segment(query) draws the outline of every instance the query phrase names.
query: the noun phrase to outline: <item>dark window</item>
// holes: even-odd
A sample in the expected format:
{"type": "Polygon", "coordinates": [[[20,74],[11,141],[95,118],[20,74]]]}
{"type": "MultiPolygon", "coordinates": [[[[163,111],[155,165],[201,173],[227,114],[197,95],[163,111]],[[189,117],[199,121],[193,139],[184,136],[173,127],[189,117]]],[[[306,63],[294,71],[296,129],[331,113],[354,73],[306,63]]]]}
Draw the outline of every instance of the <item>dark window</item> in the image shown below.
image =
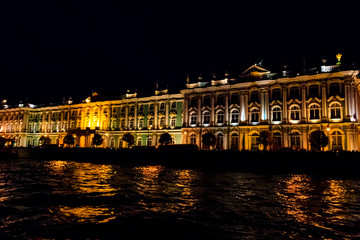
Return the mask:
{"type": "Polygon", "coordinates": [[[273,89],[272,92],[272,100],[279,100],[283,99],[281,97],[281,89],[277,88],[275,89],[273,89]]]}
{"type": "Polygon", "coordinates": [[[329,86],[329,93],[332,97],[333,96],[339,95],[340,97],[340,84],[338,83],[331,83],[329,86]]]}
{"type": "Polygon", "coordinates": [[[239,102],[239,97],[238,93],[233,93],[231,96],[231,104],[238,104],[239,102]]]}
{"type": "Polygon", "coordinates": [[[206,95],[208,96],[204,96],[203,105],[204,106],[210,106],[210,96],[206,95]]]}
{"type": "Polygon", "coordinates": [[[315,98],[313,97],[319,97],[319,86],[317,85],[312,85],[310,86],[309,87],[309,97],[315,98]]]}
{"type": "Polygon", "coordinates": [[[252,91],[250,97],[250,102],[259,102],[259,95],[258,91],[252,91]]]}
{"type": "Polygon", "coordinates": [[[190,106],[192,107],[196,107],[197,103],[196,105],[196,97],[192,97],[190,100],[190,106]]]}
{"type": "Polygon", "coordinates": [[[299,87],[291,87],[290,90],[290,99],[299,99],[300,94],[299,87]]]}
{"type": "Polygon", "coordinates": [[[225,95],[221,94],[217,96],[217,105],[224,105],[224,96],[225,95]]]}

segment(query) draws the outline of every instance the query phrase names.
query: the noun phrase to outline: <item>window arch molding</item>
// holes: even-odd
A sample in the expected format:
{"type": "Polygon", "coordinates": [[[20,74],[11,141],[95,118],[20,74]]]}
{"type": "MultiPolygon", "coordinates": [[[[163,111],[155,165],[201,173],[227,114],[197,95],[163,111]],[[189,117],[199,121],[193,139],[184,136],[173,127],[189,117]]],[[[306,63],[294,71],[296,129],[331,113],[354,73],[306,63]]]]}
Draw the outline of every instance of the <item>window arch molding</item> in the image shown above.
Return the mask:
{"type": "Polygon", "coordinates": [[[317,103],[313,103],[309,104],[307,111],[308,111],[308,113],[309,121],[313,121],[312,122],[316,121],[320,121],[321,119],[322,112],[321,109],[321,105],[317,103]]]}
{"type": "Polygon", "coordinates": [[[340,102],[338,101],[332,101],[328,106],[328,114],[330,121],[334,122],[338,122],[342,121],[343,117],[343,108],[340,102]]]}
{"type": "Polygon", "coordinates": [[[301,118],[301,108],[299,104],[291,104],[288,108],[288,117],[290,120],[291,121],[295,122],[299,122],[301,118]]]}

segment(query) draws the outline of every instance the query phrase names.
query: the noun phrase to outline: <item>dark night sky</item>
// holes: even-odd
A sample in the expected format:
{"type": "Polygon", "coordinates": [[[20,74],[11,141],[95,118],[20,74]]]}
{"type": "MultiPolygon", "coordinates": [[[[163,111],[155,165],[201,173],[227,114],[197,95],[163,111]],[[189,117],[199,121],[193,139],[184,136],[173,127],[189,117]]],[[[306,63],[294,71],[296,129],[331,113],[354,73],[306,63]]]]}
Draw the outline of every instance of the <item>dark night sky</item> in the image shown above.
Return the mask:
{"type": "Polygon", "coordinates": [[[360,49],[357,37],[358,23],[356,6],[339,1],[333,4],[329,1],[311,3],[288,1],[286,4],[274,1],[237,1],[237,5],[228,3],[200,4],[169,1],[169,5],[137,2],[126,5],[120,1],[86,1],[82,2],[66,1],[6,1],[0,12],[2,18],[0,64],[1,79],[0,98],[6,98],[16,101],[28,98],[28,102],[39,102],[60,101],[65,96],[76,98],[85,98],[94,90],[109,96],[117,96],[123,94],[127,88],[136,89],[140,92],[154,90],[156,80],[161,88],[179,89],[184,87],[187,72],[194,80],[199,73],[206,76],[213,72],[221,74],[227,70],[233,73],[240,73],[252,64],[263,60],[263,66],[274,71],[279,70],[285,62],[290,68],[301,65],[305,56],[307,65],[319,65],[323,56],[332,61],[336,61],[335,55],[340,51],[343,55],[343,62],[355,62],[358,66],[360,49]]]}

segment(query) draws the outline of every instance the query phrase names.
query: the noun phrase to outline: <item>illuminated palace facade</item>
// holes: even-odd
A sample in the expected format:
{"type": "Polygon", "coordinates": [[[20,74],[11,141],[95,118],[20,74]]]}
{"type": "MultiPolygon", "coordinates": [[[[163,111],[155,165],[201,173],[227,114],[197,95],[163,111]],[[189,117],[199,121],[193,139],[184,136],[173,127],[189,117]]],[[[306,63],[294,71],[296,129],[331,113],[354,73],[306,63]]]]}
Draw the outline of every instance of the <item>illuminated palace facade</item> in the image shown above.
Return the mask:
{"type": "Polygon", "coordinates": [[[11,107],[0,110],[0,123],[2,136],[12,140],[16,146],[38,146],[40,136],[49,136],[52,144],[63,144],[64,137],[71,133],[76,139],[75,145],[82,147],[90,147],[92,137],[96,132],[103,136],[104,141],[102,147],[115,148],[128,147],[121,139],[124,134],[130,132],[135,137],[135,146],[157,146],[160,135],[165,132],[171,134],[174,144],[196,144],[202,149],[201,137],[204,133],[211,132],[216,136],[216,149],[250,150],[259,148],[257,141],[260,132],[266,130],[271,132],[275,147],[289,147],[310,150],[309,135],[316,130],[321,130],[331,139],[326,150],[359,150],[360,139],[358,118],[360,109],[359,100],[359,71],[355,70],[339,71],[339,61],[337,65],[323,66],[319,70],[311,69],[303,74],[290,75],[286,70],[277,75],[258,65],[253,65],[235,78],[230,77],[227,73],[223,78],[204,81],[200,76],[196,83],[187,83],[186,88],[175,94],[168,94],[167,90],[155,92],[154,96],[142,97],[129,93],[123,98],[118,100],[96,100],[96,93],[81,103],[75,104],[71,103],[55,106],[40,107],[28,106],[11,107]]]}

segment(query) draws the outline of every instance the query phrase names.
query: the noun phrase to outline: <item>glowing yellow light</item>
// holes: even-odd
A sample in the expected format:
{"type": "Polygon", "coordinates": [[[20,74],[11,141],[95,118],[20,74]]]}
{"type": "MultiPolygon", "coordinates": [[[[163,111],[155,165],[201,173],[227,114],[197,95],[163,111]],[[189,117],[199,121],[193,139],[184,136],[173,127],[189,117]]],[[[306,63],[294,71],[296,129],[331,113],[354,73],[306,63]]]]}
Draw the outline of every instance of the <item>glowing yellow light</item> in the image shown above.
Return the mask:
{"type": "Polygon", "coordinates": [[[343,55],[339,53],[339,54],[336,55],[336,57],[338,60],[339,63],[340,61],[342,56],[343,55]]]}
{"type": "Polygon", "coordinates": [[[109,136],[109,134],[107,133],[104,135],[109,136]]]}
{"type": "Polygon", "coordinates": [[[330,131],[330,128],[329,127],[325,130],[330,131]]]}

